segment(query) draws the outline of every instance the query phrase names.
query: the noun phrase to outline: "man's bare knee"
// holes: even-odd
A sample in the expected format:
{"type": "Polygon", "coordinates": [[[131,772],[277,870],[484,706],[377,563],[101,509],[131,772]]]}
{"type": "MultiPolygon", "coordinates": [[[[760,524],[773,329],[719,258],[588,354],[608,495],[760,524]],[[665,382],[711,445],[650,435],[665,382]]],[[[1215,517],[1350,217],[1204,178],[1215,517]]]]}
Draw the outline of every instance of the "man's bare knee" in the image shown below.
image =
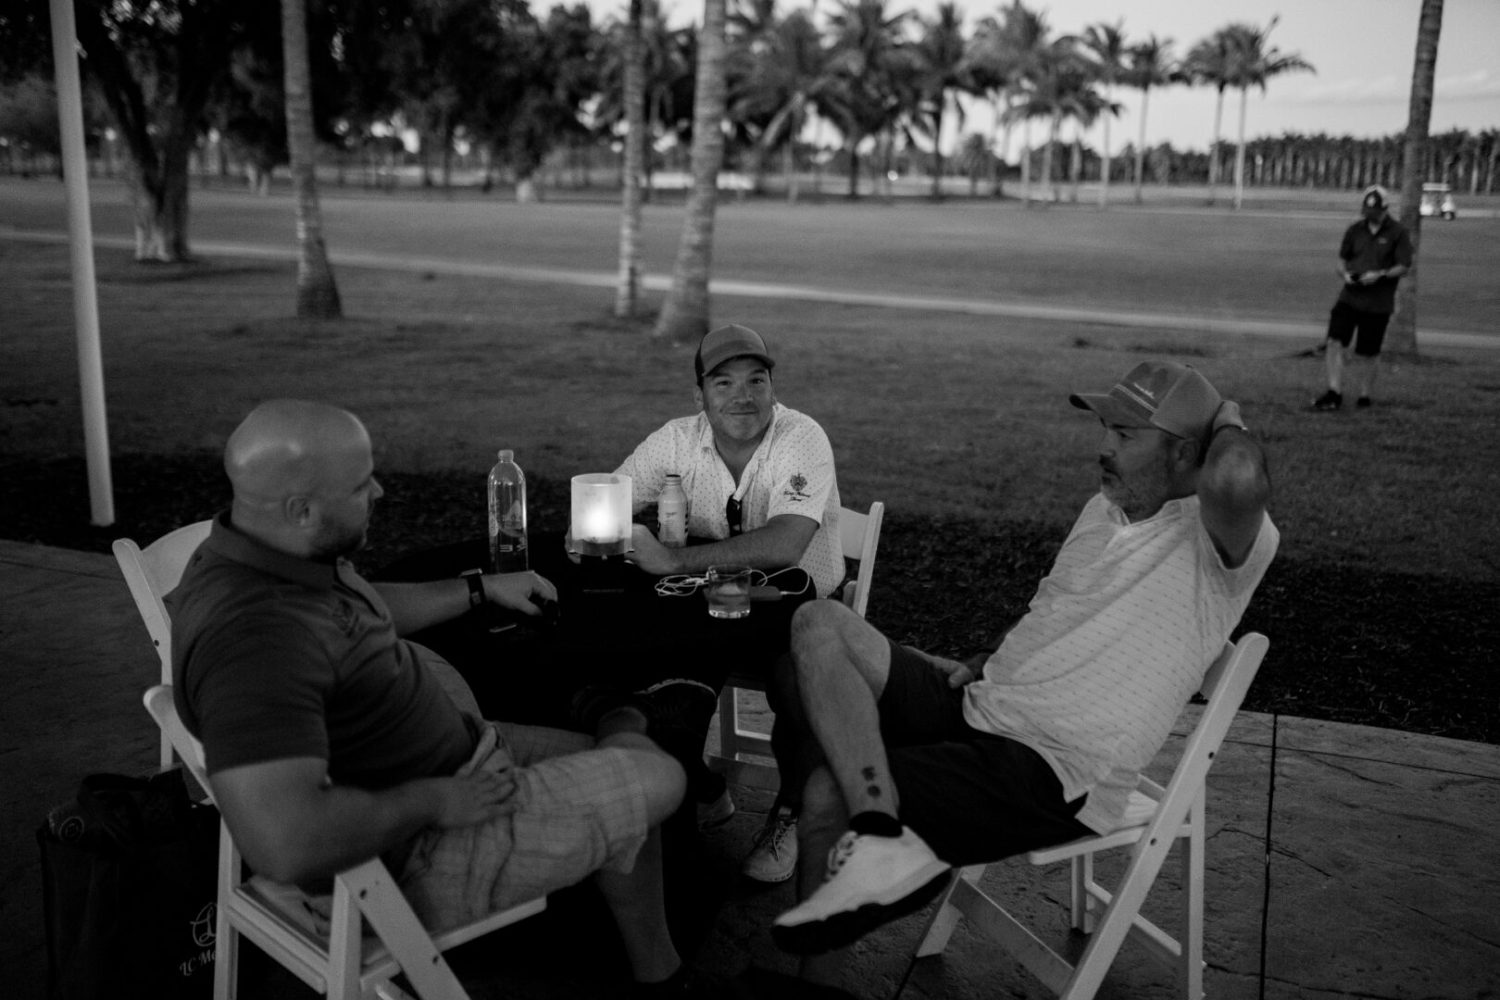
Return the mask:
{"type": "Polygon", "coordinates": [[[802,605],[793,616],[791,635],[791,649],[797,677],[801,679],[808,678],[823,670],[852,666],[877,695],[883,690],[889,669],[889,644],[884,636],[864,619],[838,601],[821,600],[802,605]]]}

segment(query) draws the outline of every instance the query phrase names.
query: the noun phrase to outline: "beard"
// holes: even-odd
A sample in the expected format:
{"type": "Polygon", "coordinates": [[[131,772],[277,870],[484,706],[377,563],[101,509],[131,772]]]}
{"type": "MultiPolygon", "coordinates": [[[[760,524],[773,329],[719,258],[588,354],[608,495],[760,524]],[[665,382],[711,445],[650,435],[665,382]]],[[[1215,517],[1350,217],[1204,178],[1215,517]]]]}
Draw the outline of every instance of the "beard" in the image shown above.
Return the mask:
{"type": "Polygon", "coordinates": [[[1101,491],[1109,501],[1120,508],[1132,523],[1149,517],[1159,511],[1170,495],[1166,464],[1141,469],[1127,478],[1116,468],[1101,462],[1101,468],[1106,475],[1101,475],[1101,491]]]}

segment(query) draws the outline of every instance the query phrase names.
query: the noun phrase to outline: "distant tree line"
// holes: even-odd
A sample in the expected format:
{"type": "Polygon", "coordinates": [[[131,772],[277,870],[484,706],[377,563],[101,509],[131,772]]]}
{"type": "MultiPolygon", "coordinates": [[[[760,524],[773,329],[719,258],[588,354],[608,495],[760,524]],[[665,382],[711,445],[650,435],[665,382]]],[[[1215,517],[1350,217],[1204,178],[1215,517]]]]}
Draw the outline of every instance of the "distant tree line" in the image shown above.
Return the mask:
{"type": "MultiPolygon", "coordinates": [[[[818,27],[808,9],[779,13],[773,0],[742,0],[729,6],[725,165],[749,174],[758,189],[776,164],[787,174],[836,172],[856,195],[864,160],[877,184],[892,171],[933,176],[965,177],[998,192],[1013,162],[1027,180],[1054,187],[1081,180],[1215,185],[1233,172],[1241,149],[1244,184],[1325,187],[1400,182],[1401,139],[1291,134],[1247,140],[1232,149],[1217,133],[1208,151],[1145,144],[1143,134],[1114,155],[1092,135],[1119,111],[1117,89],[1193,85],[1243,94],[1281,73],[1312,67],[1268,44],[1269,27],[1229,24],[1175,58],[1171,38],[1126,39],[1122,24],[1093,25],[1080,35],[1053,35],[1043,15],[1015,1],[966,29],[953,2],[925,19],[875,0],[841,3],[818,27]],[[964,122],[982,100],[994,111],[991,135],[966,135],[948,152],[934,142],[950,121],[964,122]],[[1034,123],[1046,132],[1011,155],[1012,129],[1034,123]]],[[[542,19],[522,0],[400,0],[379,4],[308,0],[317,132],[331,164],[357,165],[389,184],[397,166],[415,166],[423,184],[450,183],[456,155],[488,185],[504,173],[529,197],[536,172],[550,161],[553,176],[587,183],[618,156],[623,123],[621,21],[594,24],[587,6],[555,7],[542,19]],[[410,153],[399,136],[421,137],[410,153]]],[[[92,78],[91,145],[106,171],[123,162],[105,134],[120,136],[129,156],[140,152],[131,129],[180,133],[201,172],[240,172],[257,182],[287,160],[277,18],[254,0],[78,2],[83,37],[118,48],[119,60],[84,59],[92,78]],[[145,98],[170,88],[183,97],[198,90],[188,120],[161,128],[173,109],[145,98]]],[[[0,168],[16,174],[54,169],[58,143],[42,0],[19,0],[17,11],[0,15],[0,47],[6,79],[0,83],[0,168]]],[[[670,28],[652,12],[644,20],[649,171],[683,163],[692,133],[696,29],[670,28]]],[[[1427,175],[1472,192],[1495,190],[1496,131],[1433,136],[1427,175]]]]}

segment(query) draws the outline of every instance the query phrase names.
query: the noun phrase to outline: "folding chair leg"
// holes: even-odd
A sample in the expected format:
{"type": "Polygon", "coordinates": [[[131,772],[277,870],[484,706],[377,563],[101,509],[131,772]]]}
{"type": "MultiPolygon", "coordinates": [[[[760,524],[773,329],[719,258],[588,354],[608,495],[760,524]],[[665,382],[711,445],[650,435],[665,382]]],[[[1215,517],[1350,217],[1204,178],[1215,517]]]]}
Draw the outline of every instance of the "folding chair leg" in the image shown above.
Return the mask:
{"type": "Polygon", "coordinates": [[[231,923],[228,906],[223,905],[229,894],[229,888],[238,877],[239,854],[232,847],[232,841],[226,827],[220,822],[220,845],[217,876],[216,947],[214,978],[214,1000],[236,1000],[238,983],[239,935],[231,923]]]}
{"type": "MultiPolygon", "coordinates": [[[[351,902],[371,925],[389,949],[417,993],[424,997],[466,997],[465,991],[443,955],[401,895],[399,887],[386,877],[384,866],[376,862],[367,862],[340,875],[336,880],[335,908],[338,904],[338,890],[347,885],[351,895],[351,902]]],[[[359,931],[360,920],[349,921],[354,929],[355,988],[358,996],[359,931]]]]}
{"type": "MultiPolygon", "coordinates": [[[[962,911],[952,904],[951,900],[959,879],[954,879],[942,896],[940,902],[934,909],[916,951],[917,958],[943,953],[951,935],[962,915],[962,911]]],[[[980,865],[963,868],[958,877],[973,885],[977,885],[987,866],[980,865]]]]}
{"type": "Polygon", "coordinates": [[[1179,980],[1184,991],[1185,1000],[1202,1000],[1204,993],[1203,975],[1204,971],[1203,943],[1205,839],[1204,820],[1204,800],[1201,794],[1190,809],[1188,820],[1190,835],[1182,840],[1182,856],[1183,910],[1181,924],[1179,980]]]}
{"type": "Polygon", "coordinates": [[[1070,910],[1071,928],[1085,934],[1092,933],[1094,928],[1094,903],[1089,889],[1094,879],[1093,853],[1086,853],[1072,858],[1070,863],[1071,875],[1071,895],[1070,910]]]}
{"type": "Polygon", "coordinates": [[[360,1000],[360,969],[362,953],[362,924],[358,907],[347,884],[341,878],[335,880],[331,918],[332,930],[329,941],[329,966],[327,993],[328,1000],[360,1000]]]}
{"type": "Polygon", "coordinates": [[[736,735],[737,725],[737,698],[736,689],[727,683],[720,692],[718,709],[719,717],[719,738],[720,754],[728,758],[734,758],[737,741],[736,735]]]}

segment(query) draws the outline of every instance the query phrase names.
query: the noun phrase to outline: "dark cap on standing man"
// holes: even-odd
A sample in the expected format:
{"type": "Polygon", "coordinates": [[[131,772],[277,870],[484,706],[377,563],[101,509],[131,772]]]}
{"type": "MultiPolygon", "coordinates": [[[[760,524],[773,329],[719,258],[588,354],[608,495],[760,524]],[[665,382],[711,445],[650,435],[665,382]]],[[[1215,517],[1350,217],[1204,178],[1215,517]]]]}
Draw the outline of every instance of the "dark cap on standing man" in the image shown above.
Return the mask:
{"type": "Polygon", "coordinates": [[[695,377],[700,380],[725,362],[741,357],[752,357],[763,362],[768,371],[774,367],[774,362],[761,336],[750,328],[737,324],[730,324],[710,331],[701,339],[695,358],[695,377]]]}
{"type": "Polygon", "coordinates": [[[1221,403],[1221,396],[1202,374],[1189,366],[1169,361],[1149,361],[1136,365],[1105,394],[1074,393],[1068,398],[1075,407],[1092,410],[1106,425],[1159,429],[1179,438],[1196,439],[1208,435],[1221,403]]]}
{"type": "Polygon", "coordinates": [[[1365,189],[1362,195],[1361,204],[1361,209],[1388,209],[1389,205],[1388,196],[1384,188],[1378,185],[1371,185],[1365,189]]]}

